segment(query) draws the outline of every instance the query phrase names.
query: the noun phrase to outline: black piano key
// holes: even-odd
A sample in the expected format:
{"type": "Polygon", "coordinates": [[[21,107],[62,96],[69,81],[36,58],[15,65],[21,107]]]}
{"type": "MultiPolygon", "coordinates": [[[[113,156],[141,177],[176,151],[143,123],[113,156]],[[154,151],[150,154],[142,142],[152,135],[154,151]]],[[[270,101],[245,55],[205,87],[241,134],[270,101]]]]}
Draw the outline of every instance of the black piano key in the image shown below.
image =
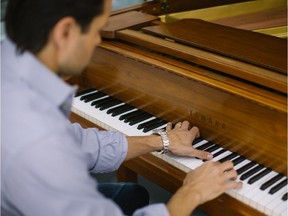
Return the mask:
{"type": "Polygon", "coordinates": [[[279,183],[270,189],[269,194],[273,195],[275,193],[281,189],[282,188],[286,186],[287,184],[287,178],[283,180],[279,183]]]}
{"type": "Polygon", "coordinates": [[[116,99],[114,100],[113,100],[107,103],[103,104],[100,106],[99,107],[100,110],[104,110],[117,105],[121,104],[122,102],[116,99]]]}
{"type": "Polygon", "coordinates": [[[243,174],[240,178],[241,181],[242,179],[242,181],[252,176],[256,173],[264,168],[264,166],[262,165],[258,165],[256,166],[243,174]]]}
{"type": "Polygon", "coordinates": [[[281,199],[284,201],[287,201],[287,193],[285,193],[282,197],[281,199]]]}
{"type": "Polygon", "coordinates": [[[216,152],[216,153],[213,154],[213,158],[214,158],[222,154],[228,150],[222,149],[221,150],[216,152]]]}
{"type": "Polygon", "coordinates": [[[202,137],[197,137],[199,138],[195,138],[192,143],[192,145],[194,145],[204,140],[202,137]]]}
{"type": "Polygon", "coordinates": [[[134,125],[138,123],[148,119],[152,117],[152,115],[148,113],[144,113],[143,115],[135,116],[135,117],[130,119],[129,121],[129,125],[134,125]]]}
{"type": "Polygon", "coordinates": [[[278,181],[282,178],[283,178],[284,175],[280,174],[277,174],[277,175],[273,177],[261,185],[260,189],[263,190],[264,190],[272,185],[278,181]]]}
{"type": "Polygon", "coordinates": [[[89,94],[79,97],[81,98],[79,99],[87,103],[88,102],[101,98],[105,96],[106,96],[108,95],[102,92],[99,91],[91,94],[89,94]]]}
{"type": "Polygon", "coordinates": [[[78,97],[83,95],[86,94],[87,94],[96,90],[95,88],[88,88],[90,89],[86,89],[76,93],[74,97],[78,97]]]}
{"type": "Polygon", "coordinates": [[[252,184],[260,179],[272,171],[271,169],[267,168],[265,169],[248,180],[248,184],[252,184]]]}
{"type": "Polygon", "coordinates": [[[122,115],[119,117],[119,120],[122,120],[126,122],[127,120],[128,119],[138,115],[140,115],[144,113],[142,110],[136,110],[122,115]]]}
{"type": "Polygon", "coordinates": [[[97,108],[98,108],[102,105],[111,101],[115,99],[114,98],[109,96],[104,98],[103,98],[92,102],[91,105],[96,107],[97,108]]]}
{"type": "Polygon", "coordinates": [[[252,167],[256,165],[257,164],[253,161],[252,161],[247,164],[243,166],[236,170],[237,174],[239,175],[246,171],[252,167]]]}
{"type": "Polygon", "coordinates": [[[215,144],[211,143],[213,142],[208,142],[206,143],[201,145],[195,148],[198,150],[205,150],[205,149],[210,147],[215,144]]]}
{"type": "Polygon", "coordinates": [[[142,116],[146,114],[147,113],[141,110],[140,112],[136,113],[125,118],[124,121],[125,123],[129,123],[131,120],[142,116]]]}
{"type": "Polygon", "coordinates": [[[212,152],[220,148],[220,146],[216,144],[214,144],[214,145],[204,150],[211,153],[212,152]]]}
{"type": "MultiPolygon", "coordinates": [[[[163,125],[167,124],[167,121],[163,120],[159,118],[154,118],[156,119],[153,119],[149,121],[143,123],[139,125],[138,125],[137,129],[141,130],[142,128],[144,132],[147,132],[152,130],[156,128],[158,128],[163,125]]],[[[165,127],[164,129],[166,129],[165,127]]]]}
{"type": "Polygon", "coordinates": [[[144,127],[143,132],[147,132],[159,127],[163,125],[167,124],[167,122],[163,120],[164,121],[161,121],[156,124],[151,125],[146,127],[144,127]]]}
{"type": "Polygon", "coordinates": [[[238,156],[238,154],[233,152],[223,158],[219,160],[217,160],[221,163],[226,162],[224,161],[230,160],[238,156]]]}
{"type": "Polygon", "coordinates": [[[107,114],[111,114],[112,116],[116,116],[128,111],[131,110],[135,109],[136,108],[132,106],[127,104],[123,104],[123,105],[109,109],[107,110],[107,114]]]}
{"type": "Polygon", "coordinates": [[[149,121],[138,125],[137,129],[140,129],[138,130],[145,128],[145,127],[149,127],[150,126],[158,123],[162,121],[163,121],[163,120],[159,118],[154,118],[156,119],[153,119],[149,121]]]}
{"type": "Polygon", "coordinates": [[[232,160],[233,165],[235,166],[240,163],[243,162],[246,158],[243,156],[239,156],[239,157],[232,160]]]}

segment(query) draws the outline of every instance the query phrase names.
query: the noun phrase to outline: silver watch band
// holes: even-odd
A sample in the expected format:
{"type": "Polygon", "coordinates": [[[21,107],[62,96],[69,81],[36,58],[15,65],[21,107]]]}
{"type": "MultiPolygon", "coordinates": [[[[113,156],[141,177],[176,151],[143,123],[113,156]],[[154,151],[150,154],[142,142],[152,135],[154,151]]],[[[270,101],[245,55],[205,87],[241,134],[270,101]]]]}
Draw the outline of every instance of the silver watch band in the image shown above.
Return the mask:
{"type": "Polygon", "coordinates": [[[155,129],[154,131],[153,129],[153,134],[155,134],[160,135],[160,136],[162,140],[163,145],[163,149],[159,151],[159,154],[165,154],[169,152],[169,144],[170,144],[167,134],[166,130],[162,129],[155,129]]]}

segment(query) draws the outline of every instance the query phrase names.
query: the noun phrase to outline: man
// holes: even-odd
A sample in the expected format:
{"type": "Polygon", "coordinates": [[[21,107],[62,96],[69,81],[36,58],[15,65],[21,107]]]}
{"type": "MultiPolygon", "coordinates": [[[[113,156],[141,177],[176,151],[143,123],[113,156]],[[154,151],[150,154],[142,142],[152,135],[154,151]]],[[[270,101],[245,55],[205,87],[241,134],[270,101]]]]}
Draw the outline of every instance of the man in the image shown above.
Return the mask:
{"type": "MultiPolygon", "coordinates": [[[[41,216],[56,216],[121,215],[125,214],[142,215],[178,215],[189,215],[198,205],[214,198],[229,189],[241,187],[241,183],[235,181],[237,175],[231,162],[220,163],[208,162],[187,175],[181,188],[176,192],[167,205],[163,204],[156,204],[148,206],[141,204],[135,205],[135,209],[126,211],[124,206],[108,198],[97,190],[98,184],[89,176],[89,172],[108,172],[116,170],[122,162],[146,153],[167,148],[174,154],[195,157],[209,160],[213,157],[207,152],[195,150],[191,145],[192,141],[200,134],[197,127],[190,128],[188,121],[177,123],[174,129],[169,123],[166,132],[160,136],[153,135],[145,137],[125,137],[122,133],[107,131],[99,131],[93,128],[87,129],[82,129],[79,124],[72,124],[67,120],[70,111],[71,103],[75,88],[67,85],[60,77],[78,75],[89,62],[94,49],[101,41],[99,33],[107,21],[111,4],[111,0],[9,0],[6,17],[6,31],[8,39],[2,43],[2,93],[1,119],[2,127],[2,186],[1,190],[2,200],[2,208],[14,215],[41,216]]],[[[145,190],[138,190],[145,198],[145,190]]]]}

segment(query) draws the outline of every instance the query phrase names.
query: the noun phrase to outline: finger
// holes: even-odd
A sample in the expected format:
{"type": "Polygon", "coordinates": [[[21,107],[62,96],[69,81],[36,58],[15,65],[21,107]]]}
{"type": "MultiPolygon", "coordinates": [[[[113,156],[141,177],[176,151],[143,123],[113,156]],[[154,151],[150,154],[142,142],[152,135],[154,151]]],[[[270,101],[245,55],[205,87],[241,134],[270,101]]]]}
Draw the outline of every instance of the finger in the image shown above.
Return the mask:
{"type": "Polygon", "coordinates": [[[220,164],[220,169],[221,167],[222,172],[228,171],[232,169],[233,169],[234,166],[233,163],[229,160],[226,161],[220,164]]]}
{"type": "Polygon", "coordinates": [[[182,124],[182,122],[177,122],[174,128],[181,128],[182,124]]]}
{"type": "Polygon", "coordinates": [[[242,188],[243,184],[241,181],[228,181],[227,183],[226,181],[225,190],[235,189],[239,189],[242,188]]]}
{"type": "Polygon", "coordinates": [[[193,135],[195,138],[201,137],[200,136],[199,128],[195,126],[193,126],[190,130],[190,131],[193,135]]]}
{"type": "Polygon", "coordinates": [[[214,156],[210,153],[205,151],[194,149],[196,148],[191,147],[192,149],[192,155],[190,156],[195,157],[196,157],[200,159],[209,160],[211,160],[213,157],[214,156]]]}
{"type": "Polygon", "coordinates": [[[237,172],[233,169],[234,170],[226,171],[225,170],[224,175],[225,179],[230,180],[228,179],[232,180],[236,180],[237,176],[238,176],[237,172]]]}
{"type": "Polygon", "coordinates": [[[181,128],[188,130],[186,129],[188,129],[190,125],[189,121],[186,121],[186,120],[182,122],[181,128]]]}
{"type": "Polygon", "coordinates": [[[172,130],[172,123],[170,122],[168,122],[166,127],[166,131],[168,131],[172,130]]]}

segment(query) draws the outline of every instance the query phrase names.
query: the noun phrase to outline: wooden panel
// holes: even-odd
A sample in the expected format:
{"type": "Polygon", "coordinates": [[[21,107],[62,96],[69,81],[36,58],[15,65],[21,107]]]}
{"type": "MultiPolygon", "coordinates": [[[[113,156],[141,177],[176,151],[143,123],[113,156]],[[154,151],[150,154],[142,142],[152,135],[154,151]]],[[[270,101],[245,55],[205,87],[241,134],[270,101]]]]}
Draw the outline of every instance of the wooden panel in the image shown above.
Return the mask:
{"type": "Polygon", "coordinates": [[[150,14],[159,15],[170,13],[180,12],[189,10],[193,10],[203,8],[211,7],[221,5],[228,5],[234,3],[250,1],[252,0],[200,0],[202,1],[196,0],[180,0],[182,1],[176,0],[155,0],[153,1],[146,1],[148,2],[143,4],[143,12],[150,14]]]}
{"type": "MultiPolygon", "coordinates": [[[[219,74],[215,73],[211,73],[211,76],[219,76],[220,73],[225,73],[231,75],[235,76],[260,85],[285,93],[287,92],[287,76],[283,74],[277,73],[264,68],[255,66],[235,59],[228,58],[218,54],[213,53],[193,47],[184,45],[176,42],[170,41],[165,39],[142,33],[142,32],[126,29],[127,30],[118,31],[116,35],[117,38],[127,42],[135,44],[139,47],[140,44],[143,49],[150,49],[152,54],[156,52],[166,55],[170,55],[172,59],[176,57],[185,61],[191,62],[209,69],[217,70],[219,74]]],[[[222,78],[223,82],[229,82],[231,85],[235,80],[230,79],[226,78],[222,78]]],[[[180,65],[179,60],[174,64],[180,65]]],[[[173,64],[173,60],[171,60],[171,64],[173,64]]],[[[242,84],[242,88],[243,88],[245,84],[242,84]]],[[[263,93],[267,96],[267,92],[263,93]]]]}
{"type": "Polygon", "coordinates": [[[174,23],[168,23],[170,24],[161,23],[158,25],[144,28],[143,30],[148,33],[154,34],[162,37],[169,38],[176,41],[226,56],[273,70],[287,75],[287,41],[283,39],[239,29],[215,24],[201,20],[195,19],[184,19],[174,23]]]}
{"type": "Polygon", "coordinates": [[[218,19],[211,21],[211,22],[215,23],[232,27],[244,29],[249,30],[253,30],[269,28],[281,26],[286,26],[287,24],[287,8],[285,7],[281,7],[273,9],[258,12],[254,13],[250,13],[242,15],[227,18],[223,19],[218,19]]]}
{"type": "Polygon", "coordinates": [[[194,18],[202,19],[206,21],[211,21],[219,19],[223,19],[231,17],[254,13],[280,7],[287,8],[287,0],[254,0],[240,3],[230,4],[219,6],[199,9],[197,10],[190,10],[187,8],[184,12],[176,13],[171,13],[161,16],[160,17],[163,22],[174,22],[178,20],[190,18],[194,18]]]}
{"type": "Polygon", "coordinates": [[[103,29],[101,33],[102,37],[111,39],[115,38],[115,32],[119,30],[128,28],[135,29],[139,29],[156,20],[159,19],[158,17],[151,15],[135,11],[129,11],[129,12],[118,14],[110,17],[108,23],[108,25],[103,29]]]}

